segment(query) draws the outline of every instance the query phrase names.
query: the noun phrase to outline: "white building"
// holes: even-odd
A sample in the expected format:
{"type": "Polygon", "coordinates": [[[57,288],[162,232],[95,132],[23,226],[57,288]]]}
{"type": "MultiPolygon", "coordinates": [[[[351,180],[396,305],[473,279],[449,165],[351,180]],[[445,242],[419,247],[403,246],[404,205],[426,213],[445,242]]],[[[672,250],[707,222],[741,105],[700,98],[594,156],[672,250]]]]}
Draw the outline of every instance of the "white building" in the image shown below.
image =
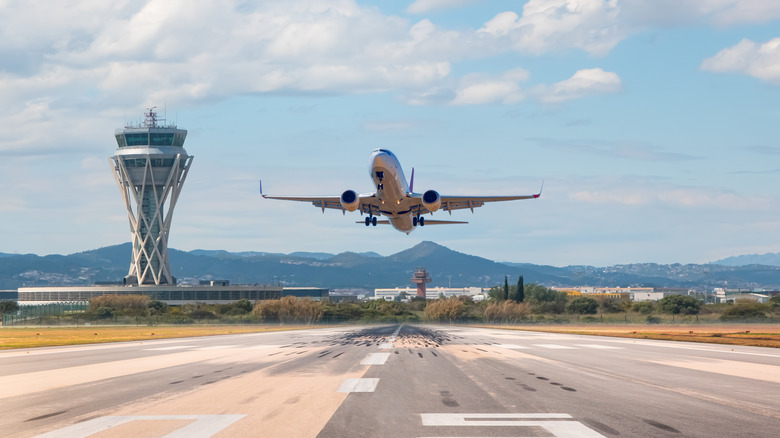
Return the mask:
{"type": "MultiPolygon", "coordinates": [[[[484,299],[483,289],[479,287],[453,288],[438,287],[427,288],[426,293],[426,299],[437,299],[441,296],[448,297],[469,296],[476,301],[484,299]]],[[[374,299],[383,299],[389,301],[393,301],[403,293],[408,300],[416,296],[417,292],[416,288],[405,287],[407,288],[377,289],[374,290],[374,299]]]]}

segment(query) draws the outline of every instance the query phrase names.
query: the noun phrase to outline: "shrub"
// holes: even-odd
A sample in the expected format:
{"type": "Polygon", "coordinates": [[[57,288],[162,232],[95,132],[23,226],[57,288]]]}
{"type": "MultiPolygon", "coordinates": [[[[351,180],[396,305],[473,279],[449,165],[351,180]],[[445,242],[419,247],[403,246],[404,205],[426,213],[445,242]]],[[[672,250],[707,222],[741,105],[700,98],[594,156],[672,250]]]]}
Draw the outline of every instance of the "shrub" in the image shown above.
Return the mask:
{"type": "Polygon", "coordinates": [[[658,307],[661,312],[673,314],[694,315],[698,314],[701,306],[700,301],[693,297],[684,295],[671,295],[658,301],[658,307]]]}
{"type": "Polygon", "coordinates": [[[520,303],[510,300],[497,303],[489,303],[484,311],[484,318],[486,322],[504,323],[517,322],[526,319],[529,313],[529,306],[525,303],[520,303]]]}
{"type": "Polygon", "coordinates": [[[19,310],[19,306],[17,302],[16,301],[12,301],[8,300],[10,301],[0,301],[0,315],[7,313],[11,313],[16,312],[19,310]]]}
{"type": "Polygon", "coordinates": [[[642,302],[636,302],[632,304],[632,310],[636,311],[642,314],[648,315],[652,313],[655,309],[655,304],[651,301],[644,301],[642,302]]]}
{"type": "Polygon", "coordinates": [[[598,310],[599,304],[595,299],[588,297],[580,297],[575,299],[566,305],[565,309],[567,313],[580,314],[596,314],[598,310]]]}
{"type": "Polygon", "coordinates": [[[751,319],[763,319],[767,318],[766,314],[767,306],[757,303],[738,303],[724,311],[720,317],[720,319],[726,321],[730,320],[751,319]]]}

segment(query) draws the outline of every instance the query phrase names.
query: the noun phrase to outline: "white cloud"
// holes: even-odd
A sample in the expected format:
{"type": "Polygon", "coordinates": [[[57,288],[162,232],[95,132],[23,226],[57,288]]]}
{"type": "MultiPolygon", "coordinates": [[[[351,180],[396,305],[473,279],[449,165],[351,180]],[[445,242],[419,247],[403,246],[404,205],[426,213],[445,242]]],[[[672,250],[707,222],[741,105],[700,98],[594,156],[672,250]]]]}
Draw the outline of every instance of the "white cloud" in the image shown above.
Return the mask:
{"type": "Polygon", "coordinates": [[[744,39],[734,46],[722,50],[712,57],[704,60],[700,66],[704,70],[715,72],[736,72],[746,74],[771,83],[780,84],[780,38],[775,38],[763,44],[759,44],[748,39],[744,39]]]}
{"type": "Polygon", "coordinates": [[[528,79],[529,73],[523,69],[515,69],[504,73],[498,77],[486,77],[482,75],[472,75],[463,79],[455,92],[455,97],[450,103],[453,105],[470,105],[479,104],[498,103],[510,104],[518,102],[524,99],[525,95],[520,88],[519,83],[528,79]]]}
{"type": "Polygon", "coordinates": [[[629,34],[629,28],[618,20],[620,9],[618,0],[531,0],[524,5],[521,16],[512,11],[499,13],[480,29],[480,33],[508,39],[516,50],[526,53],[539,54],[554,50],[562,50],[570,48],[578,48],[597,56],[603,56],[629,34]]]}
{"type": "Polygon", "coordinates": [[[549,85],[541,85],[536,87],[533,91],[534,95],[541,101],[547,103],[557,103],[599,94],[614,93],[620,91],[622,87],[622,83],[620,78],[615,72],[606,72],[599,68],[594,68],[576,71],[571,78],[549,85]]]}
{"type": "Polygon", "coordinates": [[[407,12],[414,14],[421,14],[433,11],[455,8],[474,2],[474,0],[416,0],[407,8],[407,12]]]}

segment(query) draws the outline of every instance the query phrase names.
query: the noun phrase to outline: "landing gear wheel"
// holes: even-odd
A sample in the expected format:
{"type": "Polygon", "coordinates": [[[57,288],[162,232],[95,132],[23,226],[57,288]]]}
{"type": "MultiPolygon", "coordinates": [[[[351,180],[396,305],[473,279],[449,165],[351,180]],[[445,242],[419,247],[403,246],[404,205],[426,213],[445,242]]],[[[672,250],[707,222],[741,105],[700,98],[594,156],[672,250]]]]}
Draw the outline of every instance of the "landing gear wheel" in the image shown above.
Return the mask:
{"type": "Polygon", "coordinates": [[[415,226],[415,228],[418,224],[418,219],[417,217],[413,217],[413,226],[415,226]]]}
{"type": "Polygon", "coordinates": [[[371,218],[371,222],[373,226],[376,226],[377,224],[377,219],[378,218],[375,217],[371,218]]]}
{"type": "Polygon", "coordinates": [[[421,217],[419,219],[419,224],[421,227],[424,226],[424,219],[425,218],[421,217]]]}
{"type": "Polygon", "coordinates": [[[370,217],[366,217],[365,220],[365,225],[368,226],[369,226],[370,222],[371,222],[371,218],[370,217]]]}

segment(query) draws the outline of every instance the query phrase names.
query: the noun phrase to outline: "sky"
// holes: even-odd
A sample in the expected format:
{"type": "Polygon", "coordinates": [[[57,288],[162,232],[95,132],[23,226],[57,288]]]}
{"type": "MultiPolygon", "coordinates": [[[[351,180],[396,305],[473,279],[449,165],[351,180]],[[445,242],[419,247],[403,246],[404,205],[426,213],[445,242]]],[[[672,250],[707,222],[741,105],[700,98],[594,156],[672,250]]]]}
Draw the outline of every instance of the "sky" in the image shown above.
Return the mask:
{"type": "Polygon", "coordinates": [[[156,106],[160,116],[188,131],[185,149],[195,157],[174,214],[168,247],[182,250],[213,249],[290,253],[295,251],[396,253],[424,241],[433,241],[457,251],[500,261],[561,266],[642,263],[704,263],[735,255],[780,252],[780,2],[757,0],[420,0],[70,1],[0,0],[0,253],[69,254],[130,241],[127,215],[107,159],[116,152],[114,130],[139,121],[147,107],[156,106]],[[544,192],[539,199],[486,205],[480,209],[453,212],[451,219],[469,221],[468,225],[426,227],[405,235],[388,226],[364,227],[359,213],[323,212],[308,204],[260,199],[258,181],[272,195],[340,195],[343,191],[372,192],[367,158],[379,146],[396,153],[408,178],[415,167],[415,191],[433,189],[444,195],[502,195],[544,192]]]}

